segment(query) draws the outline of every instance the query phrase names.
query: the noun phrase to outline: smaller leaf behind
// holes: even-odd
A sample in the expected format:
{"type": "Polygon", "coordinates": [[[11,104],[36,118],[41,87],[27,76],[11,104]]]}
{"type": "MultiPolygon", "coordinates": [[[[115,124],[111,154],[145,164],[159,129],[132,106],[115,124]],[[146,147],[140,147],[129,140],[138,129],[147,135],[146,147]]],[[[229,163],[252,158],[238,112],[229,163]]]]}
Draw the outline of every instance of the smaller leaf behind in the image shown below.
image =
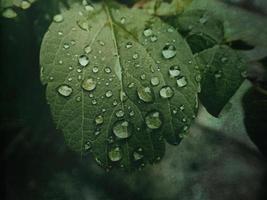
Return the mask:
{"type": "Polygon", "coordinates": [[[219,44],[223,41],[224,33],[223,27],[223,23],[210,12],[206,10],[190,10],[185,12],[181,15],[175,16],[177,17],[169,19],[169,23],[178,29],[178,30],[186,39],[191,48],[193,53],[196,53],[212,47],[217,44],[219,44]]]}
{"type": "Polygon", "coordinates": [[[235,93],[240,86],[244,79],[243,74],[246,67],[244,59],[238,52],[224,45],[220,46],[216,45],[215,47],[205,50],[200,53],[195,55],[195,57],[200,67],[202,74],[200,99],[202,103],[209,113],[217,117],[230,99],[235,93]]]}

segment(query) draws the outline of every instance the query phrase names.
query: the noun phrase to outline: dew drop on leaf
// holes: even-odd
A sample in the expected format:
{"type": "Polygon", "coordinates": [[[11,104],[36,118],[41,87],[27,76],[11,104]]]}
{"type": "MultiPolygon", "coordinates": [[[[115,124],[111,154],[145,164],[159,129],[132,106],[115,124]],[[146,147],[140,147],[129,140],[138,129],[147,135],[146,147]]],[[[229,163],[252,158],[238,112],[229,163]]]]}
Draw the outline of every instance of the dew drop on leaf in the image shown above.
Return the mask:
{"type": "Polygon", "coordinates": [[[112,96],[113,94],[111,90],[110,90],[106,92],[105,95],[107,98],[113,97],[112,96]]]}
{"type": "Polygon", "coordinates": [[[104,120],[103,116],[101,115],[100,115],[96,117],[95,120],[96,125],[100,125],[103,124],[104,120]]]}
{"type": "Polygon", "coordinates": [[[176,53],[176,48],[175,46],[170,44],[166,44],[163,48],[162,50],[162,54],[165,59],[170,59],[174,57],[175,57],[177,52],[176,53]]]}
{"type": "Polygon", "coordinates": [[[148,113],[149,114],[145,117],[145,121],[148,128],[153,129],[157,129],[161,127],[162,123],[161,119],[160,118],[160,113],[156,111],[155,111],[148,113]]]}
{"type": "Polygon", "coordinates": [[[143,33],[145,37],[148,37],[153,35],[153,32],[151,28],[146,28],[143,33]]]}
{"type": "Polygon", "coordinates": [[[53,17],[54,22],[60,23],[61,22],[65,19],[64,18],[61,14],[58,14],[53,17]]]}
{"type": "Polygon", "coordinates": [[[119,118],[123,117],[124,115],[124,111],[122,110],[120,110],[116,112],[116,116],[119,118]]]}
{"type": "Polygon", "coordinates": [[[95,89],[96,87],[96,81],[95,81],[91,78],[87,78],[89,79],[85,79],[82,83],[82,88],[87,91],[91,91],[95,89]]]}
{"type": "Polygon", "coordinates": [[[73,91],[73,89],[69,86],[65,84],[60,86],[59,86],[57,91],[58,91],[59,94],[65,97],[67,97],[71,95],[73,91]]]}
{"type": "Polygon", "coordinates": [[[138,152],[134,152],[133,155],[134,160],[136,161],[141,160],[144,156],[138,152]]]}
{"type": "Polygon", "coordinates": [[[159,85],[160,81],[158,77],[153,77],[152,76],[151,81],[152,86],[155,86],[159,85]]]}
{"type": "Polygon", "coordinates": [[[185,77],[181,77],[179,78],[178,78],[176,82],[177,82],[178,87],[185,87],[187,84],[186,78],[185,77]]]}
{"type": "Polygon", "coordinates": [[[89,45],[84,48],[84,52],[88,54],[91,53],[92,49],[89,45]]]}
{"type": "Polygon", "coordinates": [[[173,66],[171,66],[169,70],[169,74],[171,78],[173,78],[179,76],[181,72],[179,68],[179,66],[175,65],[173,66]]]}
{"type": "Polygon", "coordinates": [[[78,59],[80,65],[83,67],[87,66],[89,63],[89,58],[85,55],[81,55],[78,59]]]}
{"type": "Polygon", "coordinates": [[[148,103],[149,102],[153,102],[154,98],[152,91],[150,87],[139,87],[137,90],[137,92],[139,99],[143,101],[148,103]]]}
{"type": "Polygon", "coordinates": [[[114,162],[120,161],[122,158],[122,153],[120,147],[115,147],[111,149],[108,154],[110,160],[114,162]]]}
{"type": "Polygon", "coordinates": [[[130,125],[129,122],[122,120],[123,121],[119,121],[114,124],[113,128],[113,132],[117,138],[118,137],[120,139],[125,139],[130,137],[131,135],[130,125]]]}
{"type": "Polygon", "coordinates": [[[161,87],[160,94],[161,97],[166,99],[167,98],[171,98],[174,94],[174,92],[172,88],[168,86],[164,86],[162,89],[161,87]]]}

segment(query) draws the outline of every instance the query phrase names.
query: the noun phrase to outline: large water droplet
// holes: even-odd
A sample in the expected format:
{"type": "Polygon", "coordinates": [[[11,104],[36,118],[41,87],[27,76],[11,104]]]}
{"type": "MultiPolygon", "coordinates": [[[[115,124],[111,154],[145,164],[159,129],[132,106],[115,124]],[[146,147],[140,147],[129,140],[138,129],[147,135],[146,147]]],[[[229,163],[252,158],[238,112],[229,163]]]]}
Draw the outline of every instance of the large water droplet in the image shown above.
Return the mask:
{"type": "Polygon", "coordinates": [[[87,78],[89,79],[85,79],[82,83],[82,88],[87,91],[91,91],[95,89],[96,87],[96,81],[95,81],[91,78],[87,78]]]}
{"type": "Polygon", "coordinates": [[[178,87],[185,87],[187,84],[187,82],[185,77],[180,77],[182,78],[177,79],[177,83],[178,87]]]}
{"type": "Polygon", "coordinates": [[[150,112],[145,118],[145,121],[148,128],[153,129],[157,129],[161,127],[162,123],[161,119],[160,118],[160,113],[156,111],[152,111],[154,112],[150,112]]]}
{"type": "Polygon", "coordinates": [[[154,96],[152,92],[151,88],[147,87],[139,87],[137,90],[138,97],[143,101],[149,103],[147,102],[152,102],[154,100],[154,96]]]}
{"type": "Polygon", "coordinates": [[[65,84],[60,86],[59,86],[57,91],[58,91],[59,94],[65,97],[67,97],[71,95],[73,91],[73,89],[69,86],[65,84]]]}
{"type": "Polygon", "coordinates": [[[131,136],[131,131],[129,122],[122,120],[124,121],[119,121],[114,124],[113,128],[113,132],[115,135],[117,137],[121,139],[123,139],[127,138],[131,136]]]}
{"type": "Polygon", "coordinates": [[[181,72],[179,66],[175,65],[173,66],[171,66],[169,70],[169,74],[171,78],[173,78],[179,76],[181,72]]]}
{"type": "Polygon", "coordinates": [[[165,59],[170,59],[176,56],[176,48],[175,46],[170,44],[166,44],[162,50],[162,54],[165,59]]]}
{"type": "Polygon", "coordinates": [[[120,161],[122,158],[122,153],[120,148],[119,147],[115,147],[111,149],[108,154],[110,160],[114,162],[120,161]]]}
{"type": "Polygon", "coordinates": [[[80,65],[84,67],[88,65],[89,63],[89,58],[85,55],[81,55],[78,59],[80,65]]]}
{"type": "Polygon", "coordinates": [[[165,87],[161,88],[160,92],[160,96],[163,98],[171,98],[174,94],[174,92],[172,88],[168,86],[163,86],[165,87]]]}

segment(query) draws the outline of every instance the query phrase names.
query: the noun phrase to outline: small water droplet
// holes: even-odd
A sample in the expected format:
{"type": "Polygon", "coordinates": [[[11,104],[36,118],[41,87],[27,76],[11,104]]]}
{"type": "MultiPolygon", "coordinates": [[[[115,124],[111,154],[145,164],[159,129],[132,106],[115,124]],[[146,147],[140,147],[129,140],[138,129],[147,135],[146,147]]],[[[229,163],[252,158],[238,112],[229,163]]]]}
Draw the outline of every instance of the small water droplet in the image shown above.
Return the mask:
{"type": "Polygon", "coordinates": [[[113,94],[111,90],[110,90],[108,91],[107,91],[105,95],[106,95],[107,99],[108,98],[112,97],[113,94]]]}
{"type": "Polygon", "coordinates": [[[141,160],[144,156],[138,152],[134,152],[133,155],[134,160],[136,161],[141,160]]]}
{"type": "Polygon", "coordinates": [[[94,66],[92,69],[93,72],[96,73],[99,71],[99,70],[97,66],[94,66]]]}
{"type": "Polygon", "coordinates": [[[159,85],[160,81],[158,77],[152,77],[151,79],[151,83],[154,87],[155,86],[159,85]]]}
{"type": "Polygon", "coordinates": [[[221,60],[222,63],[226,63],[228,60],[228,58],[226,57],[222,57],[221,60]]]}
{"type": "Polygon", "coordinates": [[[92,102],[93,105],[96,105],[97,104],[97,100],[93,99],[92,102]]]}
{"type": "Polygon", "coordinates": [[[80,65],[83,67],[87,66],[89,63],[89,58],[85,55],[81,55],[78,59],[80,65]]]}
{"type": "Polygon", "coordinates": [[[128,86],[128,88],[133,88],[135,85],[135,83],[131,82],[133,83],[129,83],[128,86]]]}
{"type": "Polygon", "coordinates": [[[187,84],[186,78],[184,77],[180,77],[182,78],[177,79],[177,82],[176,80],[178,87],[185,87],[187,84]]]}
{"type": "Polygon", "coordinates": [[[169,70],[169,74],[171,78],[174,78],[180,75],[181,73],[179,66],[175,65],[173,66],[171,66],[169,70]]]}
{"type": "Polygon", "coordinates": [[[120,100],[123,102],[127,100],[128,98],[125,92],[124,91],[120,91],[120,100]]]}
{"type": "Polygon", "coordinates": [[[140,100],[141,99],[143,101],[148,103],[149,102],[153,102],[154,98],[154,96],[152,92],[151,88],[147,87],[140,87],[137,89],[137,93],[140,100]]]}
{"type": "Polygon", "coordinates": [[[59,94],[65,97],[67,97],[71,95],[73,91],[71,87],[65,84],[60,86],[59,86],[57,90],[59,94]]]}
{"type": "Polygon", "coordinates": [[[115,147],[111,149],[108,154],[110,160],[114,162],[120,161],[122,158],[122,153],[120,148],[119,147],[115,147]]]}
{"type": "Polygon", "coordinates": [[[126,20],[126,18],[125,17],[121,17],[120,22],[121,24],[125,24],[126,20]]]}
{"type": "Polygon", "coordinates": [[[70,46],[68,43],[64,43],[63,45],[64,49],[68,49],[70,46]]]}
{"type": "Polygon", "coordinates": [[[168,86],[164,86],[162,89],[161,87],[160,94],[161,97],[166,99],[167,98],[171,98],[174,94],[174,92],[172,88],[168,86]]]}
{"type": "Polygon", "coordinates": [[[92,49],[90,46],[91,45],[87,45],[84,49],[84,52],[87,54],[91,53],[92,49]]]}
{"type": "Polygon", "coordinates": [[[100,115],[96,117],[95,120],[96,125],[100,125],[103,124],[104,120],[103,116],[101,115],[100,115]]]}
{"type": "Polygon", "coordinates": [[[146,79],[146,75],[144,74],[143,73],[140,77],[141,80],[145,80],[146,79]]]}
{"type": "Polygon", "coordinates": [[[55,15],[53,18],[54,22],[55,22],[59,23],[63,21],[64,19],[63,15],[59,14],[55,15]]]}
{"type": "Polygon", "coordinates": [[[157,36],[153,35],[150,37],[151,42],[156,42],[158,40],[157,36]]]}
{"type": "Polygon", "coordinates": [[[110,72],[111,74],[111,69],[108,67],[107,66],[104,70],[105,72],[109,74],[110,72]]]}
{"type": "Polygon", "coordinates": [[[89,142],[87,142],[84,147],[85,150],[87,151],[91,149],[91,143],[89,142]]]}
{"type": "Polygon", "coordinates": [[[134,55],[133,53],[133,58],[134,60],[138,59],[139,56],[136,52],[134,55]]]}
{"type": "Polygon", "coordinates": [[[126,46],[127,49],[132,48],[133,45],[132,42],[128,42],[127,41],[126,46]]]}
{"type": "Polygon", "coordinates": [[[87,91],[91,91],[95,89],[96,87],[96,81],[95,81],[91,78],[87,78],[89,79],[85,79],[82,83],[82,88],[87,91]]]}
{"type": "Polygon", "coordinates": [[[123,117],[124,115],[124,111],[122,110],[120,110],[116,112],[116,116],[119,118],[123,117]]]}
{"type": "Polygon", "coordinates": [[[148,113],[149,114],[145,117],[145,121],[148,128],[153,129],[157,129],[161,127],[162,123],[160,116],[160,113],[156,111],[155,111],[148,113]]]}
{"type": "Polygon", "coordinates": [[[176,56],[176,48],[175,46],[170,44],[166,44],[162,50],[162,54],[165,59],[170,59],[176,56]]]}
{"type": "Polygon", "coordinates": [[[153,32],[151,28],[146,28],[143,33],[145,37],[148,37],[153,35],[153,32]]]}
{"type": "Polygon", "coordinates": [[[117,137],[121,139],[125,139],[130,137],[131,135],[130,125],[129,122],[122,120],[124,121],[119,121],[114,124],[113,128],[113,132],[115,135],[117,137]]]}

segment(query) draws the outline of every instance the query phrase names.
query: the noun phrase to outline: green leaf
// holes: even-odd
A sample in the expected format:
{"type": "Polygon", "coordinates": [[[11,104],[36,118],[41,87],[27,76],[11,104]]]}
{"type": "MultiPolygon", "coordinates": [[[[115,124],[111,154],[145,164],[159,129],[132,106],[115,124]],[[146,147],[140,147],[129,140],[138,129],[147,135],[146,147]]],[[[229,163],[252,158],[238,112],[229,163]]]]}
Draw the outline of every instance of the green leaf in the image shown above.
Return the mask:
{"type": "Polygon", "coordinates": [[[47,85],[47,100],[51,107],[52,114],[57,125],[63,132],[68,146],[84,156],[90,148],[98,164],[108,169],[113,166],[120,166],[129,169],[142,166],[147,162],[152,163],[158,161],[163,157],[165,149],[164,139],[171,144],[178,144],[186,133],[192,120],[195,116],[197,108],[197,93],[199,85],[196,79],[196,64],[190,49],[182,37],[170,26],[164,23],[156,17],[148,15],[143,10],[125,8],[117,5],[97,4],[93,7],[77,6],[62,14],[62,18],[51,25],[43,40],[40,59],[42,69],[41,74],[42,82],[47,85]]]}
{"type": "Polygon", "coordinates": [[[205,50],[198,54],[196,54],[196,58],[198,63],[201,68],[202,73],[201,88],[200,99],[203,104],[209,113],[217,117],[221,111],[235,93],[240,86],[244,79],[243,74],[246,67],[245,62],[242,56],[234,50],[228,47],[223,45],[224,46],[216,46],[212,48],[205,50]]]}
{"type": "Polygon", "coordinates": [[[170,22],[173,26],[177,28],[179,32],[183,34],[190,46],[193,52],[196,53],[201,51],[212,47],[216,44],[220,44],[223,40],[224,35],[223,24],[220,20],[215,17],[212,13],[206,10],[189,10],[178,16],[173,18],[170,22]]]}

